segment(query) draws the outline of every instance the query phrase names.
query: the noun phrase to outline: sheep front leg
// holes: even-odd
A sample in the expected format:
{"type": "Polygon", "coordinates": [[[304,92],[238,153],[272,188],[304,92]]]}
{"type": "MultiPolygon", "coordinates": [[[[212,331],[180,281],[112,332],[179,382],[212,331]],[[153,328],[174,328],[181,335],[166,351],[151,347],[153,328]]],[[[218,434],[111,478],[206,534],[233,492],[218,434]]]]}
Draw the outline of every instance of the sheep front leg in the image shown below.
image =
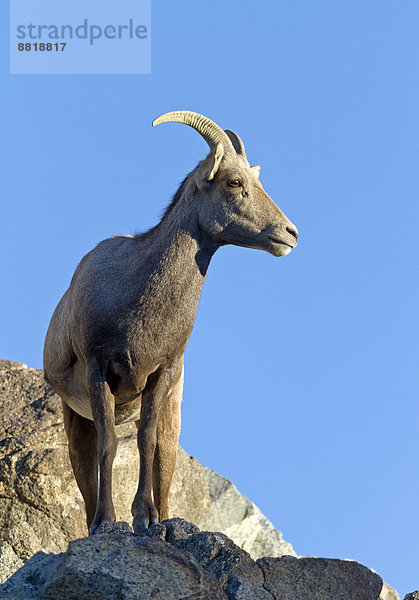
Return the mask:
{"type": "Polygon", "coordinates": [[[157,443],[154,457],[153,470],[153,498],[161,521],[169,518],[168,498],[171,484],[176,464],[179,437],[181,422],[181,406],[183,387],[183,369],[182,367],[181,377],[169,393],[167,399],[163,404],[160,415],[157,428],[157,443]]]}
{"type": "Polygon", "coordinates": [[[182,371],[182,361],[173,365],[160,369],[150,376],[142,396],[140,420],[136,423],[138,430],[137,436],[140,459],[140,472],[138,489],[132,505],[133,523],[134,533],[143,534],[150,525],[158,522],[159,514],[152,499],[153,468],[157,444],[157,435],[159,420],[164,406],[173,387],[180,378],[182,371]]]}
{"type": "Polygon", "coordinates": [[[98,368],[88,369],[89,395],[93,417],[97,433],[97,445],[99,468],[99,489],[98,500],[95,515],[90,528],[90,535],[93,535],[101,523],[115,521],[116,517],[112,497],[112,467],[116,452],[117,442],[115,427],[115,401],[108,384],[103,378],[98,368]]]}

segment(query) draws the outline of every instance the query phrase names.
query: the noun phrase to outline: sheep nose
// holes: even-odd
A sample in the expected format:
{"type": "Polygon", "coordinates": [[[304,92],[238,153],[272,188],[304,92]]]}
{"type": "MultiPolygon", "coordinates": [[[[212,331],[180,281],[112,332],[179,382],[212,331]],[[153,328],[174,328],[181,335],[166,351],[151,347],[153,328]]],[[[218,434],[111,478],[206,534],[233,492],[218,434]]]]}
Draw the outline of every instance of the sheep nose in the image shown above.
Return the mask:
{"type": "Polygon", "coordinates": [[[296,227],[291,223],[288,226],[287,224],[286,231],[289,233],[297,240],[298,236],[298,231],[296,227]]]}

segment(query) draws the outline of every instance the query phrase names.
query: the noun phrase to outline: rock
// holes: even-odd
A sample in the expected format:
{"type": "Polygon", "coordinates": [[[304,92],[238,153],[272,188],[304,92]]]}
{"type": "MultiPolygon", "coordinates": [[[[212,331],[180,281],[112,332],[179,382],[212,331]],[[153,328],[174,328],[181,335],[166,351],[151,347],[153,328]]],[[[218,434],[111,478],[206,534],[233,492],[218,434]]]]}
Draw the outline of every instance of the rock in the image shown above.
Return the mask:
{"type": "Polygon", "coordinates": [[[41,543],[35,534],[31,526],[25,521],[24,521],[5,530],[2,535],[5,541],[7,541],[12,547],[17,556],[21,557],[25,561],[34,554],[42,549],[41,543]]]}
{"type": "Polygon", "coordinates": [[[145,534],[147,536],[156,539],[166,540],[166,537],[167,533],[165,525],[162,523],[155,523],[150,526],[147,530],[145,534]]]}
{"type": "Polygon", "coordinates": [[[131,527],[128,523],[121,521],[117,521],[113,522],[105,522],[100,524],[97,529],[95,533],[96,535],[108,533],[115,533],[127,535],[134,535],[133,531],[131,527]]]}
{"type": "Polygon", "coordinates": [[[404,600],[419,600],[419,591],[415,591],[411,593],[410,593],[405,596],[404,600]]]}
{"type": "Polygon", "coordinates": [[[165,540],[174,545],[175,544],[180,541],[185,539],[194,534],[199,532],[199,528],[191,523],[189,523],[183,519],[179,518],[171,518],[173,519],[166,520],[161,523],[165,528],[166,532],[165,540]]]}
{"type": "Polygon", "coordinates": [[[106,597],[122,600],[172,600],[188,599],[201,600],[337,600],[378,600],[382,584],[380,577],[365,567],[353,561],[305,557],[298,559],[291,556],[254,560],[224,535],[219,533],[195,531],[195,526],[179,519],[173,519],[161,524],[160,533],[164,530],[173,543],[150,536],[134,536],[128,524],[118,523],[102,528],[109,531],[70,542],[66,554],[50,555],[40,552],[33,557],[0,588],[0,597],[5,600],[77,600],[99,600],[106,597]]]}
{"type": "Polygon", "coordinates": [[[279,558],[263,558],[258,560],[257,564],[263,572],[264,580],[263,587],[277,600],[330,600],[338,598],[342,600],[378,600],[383,583],[380,577],[367,568],[354,561],[306,557],[298,559],[294,557],[283,556],[279,558]]]}
{"type": "Polygon", "coordinates": [[[380,600],[400,600],[399,594],[391,587],[386,583],[384,581],[382,590],[380,596],[380,600]]]}
{"type": "Polygon", "coordinates": [[[212,531],[221,531],[229,537],[239,546],[251,554],[254,559],[266,556],[296,555],[291,545],[283,539],[281,532],[276,530],[270,521],[264,516],[256,505],[240,493],[230,481],[209,469],[205,468],[208,481],[211,506],[205,517],[198,522],[200,528],[212,531]]]}
{"type": "Polygon", "coordinates": [[[245,551],[236,546],[228,537],[221,533],[205,532],[200,532],[199,528],[193,524],[179,518],[173,518],[151,526],[146,532],[146,536],[166,541],[180,550],[189,552],[201,566],[214,575],[223,586],[226,582],[230,571],[242,563],[253,562],[251,556],[245,551]]]}
{"type": "Polygon", "coordinates": [[[228,537],[221,533],[205,532],[200,532],[189,536],[185,539],[179,540],[175,544],[177,548],[190,552],[201,566],[213,574],[222,585],[226,584],[229,573],[237,566],[244,563],[253,562],[251,556],[245,551],[236,546],[228,537]]]}
{"type": "Polygon", "coordinates": [[[67,552],[63,555],[54,556],[42,555],[34,565],[33,558],[0,589],[0,594],[3,599],[13,598],[17,600],[26,596],[33,599],[74,600],[99,600],[105,598],[117,598],[121,600],[176,600],[190,598],[196,600],[226,600],[226,596],[217,580],[208,572],[202,568],[188,552],[183,552],[165,542],[145,536],[141,537],[113,532],[100,534],[70,542],[67,552]]]}
{"type": "Polygon", "coordinates": [[[292,556],[283,556],[279,558],[262,558],[251,564],[244,564],[235,569],[230,573],[226,588],[227,595],[232,600],[337,600],[378,600],[382,584],[381,578],[370,570],[360,564],[353,561],[307,557],[297,559],[292,556]]]}
{"type": "Polygon", "coordinates": [[[272,594],[264,588],[264,577],[263,572],[255,562],[243,564],[234,569],[229,575],[227,583],[225,587],[227,595],[230,600],[273,600],[272,594]]]}
{"type": "MultiPolygon", "coordinates": [[[[22,532],[22,523],[26,523],[30,530],[25,549],[22,538],[20,546],[16,545],[16,553],[26,560],[29,553],[43,549],[55,553],[65,550],[69,541],[87,535],[84,506],[71,469],[62,419],[61,401],[44,381],[42,372],[19,363],[0,360],[0,459],[2,466],[0,477],[0,538],[4,539],[7,529],[12,528],[22,532]]],[[[179,447],[177,464],[169,501],[171,515],[191,521],[203,529],[223,532],[255,558],[265,555],[295,554],[292,548],[252,502],[240,494],[232,483],[201,465],[195,458],[189,456],[179,447]]],[[[114,467],[113,496],[118,519],[131,523],[131,505],[138,483],[139,462],[134,424],[117,426],[119,441],[114,467]]]]}
{"type": "MultiPolygon", "coordinates": [[[[114,470],[114,498],[117,515],[123,522],[103,523],[94,539],[109,540],[123,538],[128,546],[141,538],[144,557],[151,553],[156,544],[170,549],[174,566],[175,556],[186,556],[210,577],[232,600],[271,600],[281,594],[281,600],[294,600],[295,594],[301,594],[300,600],[304,600],[306,591],[310,586],[310,599],[335,597],[357,599],[360,582],[366,586],[362,600],[372,598],[381,581],[379,577],[357,563],[327,559],[302,558],[296,560],[294,550],[252,502],[240,494],[231,482],[203,466],[180,448],[170,499],[171,514],[177,517],[152,526],[143,537],[134,536],[127,522],[131,522],[131,504],[137,488],[139,465],[135,428],[129,424],[117,428],[119,443],[114,470]],[[345,588],[354,592],[348,597],[345,588]]],[[[42,587],[58,594],[60,575],[50,576],[64,560],[67,565],[73,565],[70,550],[64,555],[56,554],[66,549],[68,541],[86,536],[84,508],[69,462],[66,436],[63,428],[61,402],[44,381],[41,372],[18,363],[0,360],[0,462],[0,551],[0,577],[7,578],[15,570],[20,569],[5,585],[14,600],[35,598],[42,587]]],[[[398,600],[397,592],[384,585],[380,600],[398,600]]],[[[102,565],[104,577],[117,578],[117,573],[102,565]]],[[[408,600],[419,600],[414,594],[408,600]]],[[[79,575],[88,579],[92,574],[79,575]]],[[[125,581],[125,571],[121,571],[121,576],[125,581]]]]}
{"type": "Polygon", "coordinates": [[[32,557],[11,577],[2,585],[0,585],[0,599],[5,600],[45,600],[41,593],[41,590],[50,574],[55,570],[62,559],[62,554],[55,555],[39,552],[32,557]]]}
{"type": "Polygon", "coordinates": [[[43,591],[46,597],[56,600],[98,599],[106,597],[130,600],[134,598],[140,600],[177,600],[181,597],[212,600],[225,599],[225,594],[214,578],[197,564],[191,556],[162,541],[145,537],[128,536],[117,534],[105,534],[71,542],[68,550],[59,566],[44,585],[43,591]]]}
{"type": "Polygon", "coordinates": [[[4,583],[8,578],[24,564],[22,560],[17,556],[12,547],[9,543],[0,540],[0,584],[4,583]]]}

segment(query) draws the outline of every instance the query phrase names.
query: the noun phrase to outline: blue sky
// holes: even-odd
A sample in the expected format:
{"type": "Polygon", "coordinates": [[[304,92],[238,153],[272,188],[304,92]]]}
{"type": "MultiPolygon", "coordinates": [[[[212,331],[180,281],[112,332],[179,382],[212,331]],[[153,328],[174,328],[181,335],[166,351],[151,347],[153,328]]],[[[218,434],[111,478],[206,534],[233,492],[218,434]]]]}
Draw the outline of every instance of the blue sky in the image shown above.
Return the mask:
{"type": "Polygon", "coordinates": [[[267,1],[256,4],[246,0],[171,3],[163,0],[152,7],[152,75],[9,76],[8,12],[2,12],[1,51],[2,174],[0,356],[41,368],[43,339],[53,310],[81,257],[102,239],[114,234],[139,232],[155,224],[183,178],[207,152],[206,144],[192,129],[177,124],[151,128],[153,118],[172,109],[192,109],[241,134],[251,163],[262,164],[261,179],[267,191],[301,232],[298,246],[288,257],[277,259],[261,251],[224,247],[213,257],[187,353],[181,443],[189,453],[230,479],[263,510],[300,554],[356,559],[374,569],[402,595],[419,587],[418,383],[414,367],[417,354],[417,248],[419,53],[419,4],[415,1],[267,1]]]}

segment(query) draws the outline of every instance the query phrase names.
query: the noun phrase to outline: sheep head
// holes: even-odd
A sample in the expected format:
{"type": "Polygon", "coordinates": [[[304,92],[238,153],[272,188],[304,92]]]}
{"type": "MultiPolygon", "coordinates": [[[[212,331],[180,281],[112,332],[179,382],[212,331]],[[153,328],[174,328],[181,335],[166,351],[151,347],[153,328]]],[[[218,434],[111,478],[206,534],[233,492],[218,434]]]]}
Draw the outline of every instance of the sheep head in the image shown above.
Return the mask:
{"type": "Polygon", "coordinates": [[[199,114],[188,111],[173,111],[160,116],[153,122],[153,126],[166,122],[181,122],[193,127],[207,142],[211,149],[208,155],[191,174],[200,195],[198,210],[199,227],[218,245],[231,244],[264,250],[275,256],[285,256],[296,246],[298,234],[296,227],[291,223],[265,191],[259,179],[260,167],[250,165],[247,159],[243,143],[237,134],[229,130],[224,130],[211,120],[199,114]]]}

